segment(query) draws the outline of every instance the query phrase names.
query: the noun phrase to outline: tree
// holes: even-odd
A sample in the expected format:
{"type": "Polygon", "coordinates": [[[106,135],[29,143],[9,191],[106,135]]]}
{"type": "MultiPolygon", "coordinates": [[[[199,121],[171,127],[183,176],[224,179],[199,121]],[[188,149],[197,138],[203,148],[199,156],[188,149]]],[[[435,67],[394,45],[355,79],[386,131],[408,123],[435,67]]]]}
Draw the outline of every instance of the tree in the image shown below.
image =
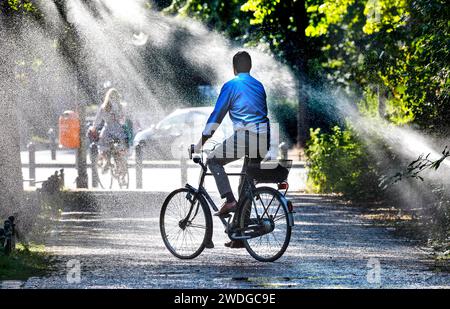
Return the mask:
{"type": "Polygon", "coordinates": [[[311,58],[313,50],[312,45],[308,42],[305,32],[308,22],[306,10],[306,1],[254,0],[249,0],[240,8],[244,11],[248,11],[253,12],[253,17],[250,21],[251,25],[255,26],[254,40],[262,41],[269,44],[272,51],[281,58],[291,65],[299,81],[299,96],[297,122],[297,141],[300,147],[305,147],[309,132],[308,101],[309,99],[307,93],[309,82],[309,68],[308,63],[311,58]]]}
{"type": "Polygon", "coordinates": [[[217,0],[202,1],[198,0],[173,0],[171,6],[165,11],[190,16],[204,21],[209,27],[223,32],[230,37],[248,45],[266,45],[274,53],[277,58],[291,66],[299,81],[299,92],[297,141],[301,146],[305,145],[309,132],[309,124],[310,114],[307,108],[309,99],[308,92],[311,80],[309,71],[310,63],[316,53],[317,45],[306,37],[305,30],[308,25],[308,21],[305,1],[255,0],[235,0],[231,1],[217,0]]]}
{"type": "MultiPolygon", "coordinates": [[[[364,1],[344,0],[340,1],[323,0],[321,4],[311,5],[307,8],[312,21],[305,31],[309,37],[323,38],[322,52],[327,60],[323,65],[331,82],[337,86],[349,89],[359,95],[363,95],[368,90],[378,92],[381,104],[386,99],[386,112],[382,116],[395,123],[402,124],[413,121],[424,128],[430,128],[436,131],[448,132],[449,108],[449,72],[450,54],[448,46],[450,31],[448,26],[449,6],[442,0],[431,1],[427,0],[368,0],[364,1]]],[[[383,113],[385,108],[379,108],[383,113]]]]}
{"type": "Polygon", "coordinates": [[[0,150],[0,219],[15,214],[19,214],[19,223],[22,227],[28,225],[23,196],[23,183],[19,139],[19,130],[17,118],[17,112],[14,95],[8,90],[14,88],[14,73],[11,66],[5,65],[12,62],[13,51],[8,41],[10,33],[14,33],[15,29],[14,27],[15,23],[19,22],[22,14],[27,14],[33,11],[33,5],[28,1],[11,0],[9,1],[0,1],[0,29],[4,29],[0,34],[0,45],[2,48],[0,55],[0,75],[2,79],[2,87],[0,87],[0,102],[1,106],[0,111],[0,145],[2,146],[0,150]]]}
{"type": "MultiPolygon", "coordinates": [[[[15,101],[9,92],[5,90],[12,86],[11,84],[13,73],[7,66],[1,66],[0,70],[3,82],[0,92],[0,101],[1,105],[0,112],[0,128],[1,132],[0,139],[0,143],[2,146],[0,150],[0,219],[16,213],[21,213],[21,208],[23,204],[23,183],[20,154],[18,122],[17,123],[15,101]]],[[[4,49],[0,58],[0,64],[4,61],[5,57],[4,53],[8,51],[4,49]]],[[[0,45],[5,46],[4,43],[0,37],[0,45]]],[[[18,219],[23,222],[22,218],[18,219]]]]}
{"type": "Polygon", "coordinates": [[[196,0],[173,0],[170,6],[164,9],[164,12],[172,14],[178,14],[182,16],[188,16],[200,20],[206,24],[210,29],[214,29],[226,34],[231,38],[240,40],[244,36],[248,36],[249,19],[247,14],[241,10],[241,6],[246,2],[243,0],[230,0],[226,1],[222,0],[210,0],[206,1],[196,0]]]}

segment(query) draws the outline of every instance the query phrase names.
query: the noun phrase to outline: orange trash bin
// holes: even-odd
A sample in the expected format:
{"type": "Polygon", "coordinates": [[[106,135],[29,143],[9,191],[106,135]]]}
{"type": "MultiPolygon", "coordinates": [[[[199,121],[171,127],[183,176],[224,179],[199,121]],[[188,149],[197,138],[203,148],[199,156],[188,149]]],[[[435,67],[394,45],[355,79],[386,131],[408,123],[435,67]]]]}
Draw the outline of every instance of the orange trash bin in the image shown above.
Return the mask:
{"type": "Polygon", "coordinates": [[[60,146],[68,148],[80,148],[80,121],[79,116],[76,112],[68,110],[64,112],[59,118],[59,142],[60,146]]]}

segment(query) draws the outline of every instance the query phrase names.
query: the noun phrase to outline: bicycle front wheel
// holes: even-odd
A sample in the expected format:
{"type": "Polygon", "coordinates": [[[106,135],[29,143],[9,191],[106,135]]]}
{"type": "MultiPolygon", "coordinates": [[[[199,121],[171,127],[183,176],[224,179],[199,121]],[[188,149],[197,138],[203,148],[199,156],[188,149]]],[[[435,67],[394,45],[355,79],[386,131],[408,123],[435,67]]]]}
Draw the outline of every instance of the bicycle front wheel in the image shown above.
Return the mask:
{"type": "Polygon", "coordinates": [[[128,189],[129,187],[129,175],[127,161],[126,157],[122,157],[122,155],[118,154],[117,154],[111,158],[111,166],[110,171],[111,175],[110,182],[110,189],[112,189],[114,185],[114,182],[117,182],[119,189],[128,189]]]}
{"type": "Polygon", "coordinates": [[[245,246],[250,255],[258,261],[267,262],[272,262],[280,258],[284,253],[289,245],[292,229],[289,223],[288,210],[282,203],[280,192],[270,187],[258,187],[253,193],[253,199],[248,199],[244,204],[240,216],[240,228],[244,230],[250,226],[254,226],[255,229],[264,230],[260,236],[244,240],[245,246]]]}
{"type": "Polygon", "coordinates": [[[204,249],[206,243],[212,238],[212,219],[210,211],[207,204],[201,199],[194,200],[194,192],[186,188],[182,188],[172,192],[165,200],[160,213],[160,231],[165,245],[170,252],[176,257],[182,259],[192,259],[198,256],[204,249]]]}

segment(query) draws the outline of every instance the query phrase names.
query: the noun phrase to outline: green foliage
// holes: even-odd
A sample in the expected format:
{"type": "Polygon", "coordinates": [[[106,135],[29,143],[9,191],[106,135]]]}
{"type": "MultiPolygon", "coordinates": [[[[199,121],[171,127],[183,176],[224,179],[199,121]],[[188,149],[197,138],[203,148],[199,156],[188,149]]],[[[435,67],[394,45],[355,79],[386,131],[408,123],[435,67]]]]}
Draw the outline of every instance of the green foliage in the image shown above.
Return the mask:
{"type": "MultiPolygon", "coordinates": [[[[449,96],[450,30],[448,19],[450,8],[444,0],[362,0],[317,0],[295,1],[264,0],[230,1],[173,0],[171,8],[172,12],[194,17],[207,23],[210,27],[251,45],[264,44],[280,59],[291,65],[295,71],[304,74],[315,85],[323,85],[325,78],[333,85],[351,92],[370,100],[372,95],[366,89],[376,89],[378,99],[385,101],[385,106],[380,106],[381,116],[396,124],[417,123],[422,127],[436,131],[447,131],[450,119],[449,96]]],[[[309,114],[317,118],[317,112],[312,105],[309,114]]],[[[313,98],[308,97],[310,105],[313,98]]]]}
{"type": "MultiPolygon", "coordinates": [[[[291,66],[295,74],[301,78],[307,73],[307,66],[314,68],[308,73],[322,84],[321,74],[315,74],[321,70],[320,63],[309,59],[318,46],[312,42],[306,42],[304,31],[307,25],[305,1],[255,0],[234,0],[230,1],[220,0],[173,0],[172,5],[164,11],[181,16],[190,16],[203,22],[211,28],[222,32],[232,39],[237,40],[247,46],[258,46],[259,49],[270,50],[278,60],[291,66]]],[[[291,113],[289,118],[282,115],[288,115],[287,111],[294,109],[289,104],[283,106],[278,101],[273,111],[280,115],[283,120],[282,124],[286,124],[285,132],[293,138],[297,136],[296,121],[298,113],[291,113]]]]}
{"type": "Polygon", "coordinates": [[[386,118],[397,124],[402,124],[414,121],[422,127],[436,131],[442,130],[447,131],[450,118],[449,99],[450,29],[448,19],[450,15],[450,6],[443,0],[430,1],[426,0],[366,0],[362,1],[346,0],[323,0],[319,1],[308,1],[308,13],[310,22],[305,34],[313,38],[323,39],[322,52],[324,61],[322,64],[329,79],[334,85],[343,87],[357,93],[369,87],[379,86],[379,94],[387,100],[386,118]]]}
{"type": "Polygon", "coordinates": [[[0,0],[0,12],[4,13],[8,13],[12,11],[14,12],[27,13],[31,13],[36,12],[36,8],[32,1],[30,0],[0,0]]]}
{"type": "Polygon", "coordinates": [[[319,193],[341,193],[345,196],[354,200],[371,199],[377,198],[378,188],[378,177],[372,164],[371,157],[364,143],[361,142],[354,130],[348,126],[343,130],[337,126],[333,128],[331,133],[321,133],[319,129],[311,130],[311,137],[307,144],[306,154],[309,166],[308,173],[308,184],[313,191],[319,193]]]}
{"type": "Polygon", "coordinates": [[[379,96],[374,90],[373,92],[370,88],[366,88],[364,92],[363,98],[358,102],[357,103],[358,110],[361,112],[362,116],[369,118],[378,118],[380,115],[379,96]]]}
{"type": "Polygon", "coordinates": [[[407,124],[414,120],[414,116],[411,110],[407,105],[405,101],[395,97],[385,98],[379,89],[382,87],[376,87],[375,89],[371,89],[371,87],[366,87],[362,92],[362,98],[356,104],[358,109],[362,116],[374,119],[375,118],[383,118],[396,125],[402,125],[407,124]]]}
{"type": "Polygon", "coordinates": [[[48,271],[51,264],[48,256],[45,252],[43,246],[16,244],[16,250],[9,256],[0,255],[0,280],[25,280],[33,276],[39,276],[43,275],[48,271]]]}
{"type": "Polygon", "coordinates": [[[348,12],[349,6],[353,4],[356,0],[336,0],[312,1],[308,1],[308,6],[307,11],[309,15],[310,19],[310,23],[306,29],[306,36],[316,37],[327,34],[329,30],[329,26],[343,22],[345,16],[348,12]]]}
{"type": "Polygon", "coordinates": [[[372,34],[386,29],[388,33],[395,30],[398,27],[404,26],[409,15],[407,7],[408,5],[408,0],[370,0],[366,2],[364,13],[366,16],[366,22],[363,28],[363,32],[367,34],[372,34]]]}
{"type": "Polygon", "coordinates": [[[314,44],[310,44],[306,45],[304,29],[307,25],[305,1],[258,0],[249,0],[241,6],[241,11],[252,13],[250,23],[253,27],[250,28],[252,35],[248,38],[250,42],[261,44],[267,44],[272,52],[278,57],[289,64],[301,73],[306,73],[306,62],[310,57],[309,52],[315,48],[314,44]]]}
{"type": "Polygon", "coordinates": [[[306,29],[306,36],[316,37],[328,34],[332,26],[347,23],[350,27],[358,25],[360,20],[366,20],[361,30],[366,34],[372,34],[381,31],[385,28],[388,28],[387,32],[392,32],[395,28],[405,24],[406,17],[408,17],[407,5],[408,1],[404,0],[368,0],[360,2],[362,10],[359,10],[355,16],[354,14],[356,0],[325,0],[321,1],[309,0],[307,10],[311,21],[309,25],[306,29]],[[350,20],[346,19],[350,15],[354,17],[350,20]]]}
{"type": "MultiPolygon", "coordinates": [[[[192,17],[202,21],[211,28],[227,34],[230,38],[238,40],[248,45],[266,46],[281,60],[285,61],[297,70],[304,70],[305,53],[304,30],[307,24],[306,15],[301,14],[305,9],[304,1],[258,0],[233,0],[229,1],[221,0],[173,0],[171,5],[164,11],[169,13],[192,17]]],[[[307,44],[308,48],[313,47],[315,44],[307,44]]]]}
{"type": "MultiPolygon", "coordinates": [[[[253,17],[250,22],[252,25],[261,24],[265,22],[269,19],[268,23],[274,23],[276,20],[270,18],[275,14],[277,9],[280,2],[280,0],[268,0],[270,1],[262,0],[248,0],[243,6],[242,4],[241,10],[245,12],[253,12],[253,17]]],[[[291,17],[290,19],[291,23],[292,21],[291,17]]]]}
{"type": "Polygon", "coordinates": [[[182,16],[188,16],[194,18],[203,22],[211,28],[227,34],[229,37],[238,39],[246,34],[246,31],[249,26],[248,15],[241,11],[241,5],[245,3],[245,0],[210,0],[206,1],[194,0],[174,0],[170,6],[164,9],[164,12],[172,14],[178,14],[182,16]]]}

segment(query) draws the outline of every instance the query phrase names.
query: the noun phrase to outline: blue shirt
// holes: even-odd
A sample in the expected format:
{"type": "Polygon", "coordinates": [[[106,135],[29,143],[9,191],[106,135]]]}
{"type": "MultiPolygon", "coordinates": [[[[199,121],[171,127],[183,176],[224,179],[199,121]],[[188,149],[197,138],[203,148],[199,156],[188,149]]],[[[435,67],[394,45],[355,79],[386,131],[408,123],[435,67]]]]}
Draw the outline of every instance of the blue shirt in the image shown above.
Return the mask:
{"type": "Polygon", "coordinates": [[[219,126],[228,111],[233,124],[234,130],[238,130],[245,129],[257,133],[258,129],[258,124],[268,124],[269,121],[268,116],[265,89],[261,82],[252,77],[249,73],[239,73],[235,78],[224,84],[221,90],[214,109],[207,122],[203,135],[210,137],[219,126]]]}

